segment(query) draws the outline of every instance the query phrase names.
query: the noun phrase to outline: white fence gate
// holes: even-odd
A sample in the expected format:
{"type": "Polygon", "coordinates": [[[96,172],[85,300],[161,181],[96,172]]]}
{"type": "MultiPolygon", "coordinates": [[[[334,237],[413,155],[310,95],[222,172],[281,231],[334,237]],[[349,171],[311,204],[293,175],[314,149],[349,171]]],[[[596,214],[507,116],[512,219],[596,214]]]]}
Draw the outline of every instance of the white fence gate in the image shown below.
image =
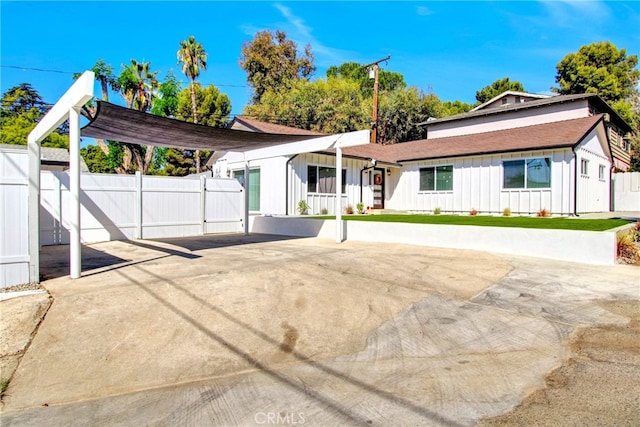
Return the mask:
{"type": "MultiPolygon", "coordinates": [[[[82,174],[81,179],[81,240],[85,243],[116,240],[180,237],[216,233],[244,232],[244,189],[237,180],[212,178],[181,178],[134,175],[82,174]]],[[[28,157],[25,150],[3,149],[0,153],[0,288],[29,282],[28,209],[28,157]]],[[[69,244],[69,177],[67,173],[43,171],[41,175],[40,245],[69,244]]]]}
{"type": "Polygon", "coordinates": [[[640,211],[640,172],[626,172],[624,173],[617,173],[613,174],[613,186],[614,202],[613,211],[640,211]]]}

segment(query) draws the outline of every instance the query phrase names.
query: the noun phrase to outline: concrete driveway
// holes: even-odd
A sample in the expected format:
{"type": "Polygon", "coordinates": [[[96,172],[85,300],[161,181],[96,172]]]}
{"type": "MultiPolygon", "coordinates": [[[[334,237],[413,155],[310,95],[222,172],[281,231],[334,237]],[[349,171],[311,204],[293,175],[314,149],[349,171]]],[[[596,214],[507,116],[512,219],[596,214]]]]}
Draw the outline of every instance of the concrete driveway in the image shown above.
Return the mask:
{"type": "Polygon", "coordinates": [[[640,299],[640,268],[628,266],[601,267],[533,259],[498,256],[477,252],[349,241],[339,245],[330,241],[254,235],[250,236],[216,236],[158,241],[112,242],[83,247],[85,270],[81,279],[70,281],[67,276],[68,247],[45,248],[41,258],[48,280],[43,284],[55,299],[10,384],[3,409],[2,425],[262,425],[266,424],[349,425],[468,425],[511,409],[535,389],[544,387],[544,375],[562,363],[569,351],[566,342],[576,327],[629,321],[597,304],[599,300],[640,299]]]}

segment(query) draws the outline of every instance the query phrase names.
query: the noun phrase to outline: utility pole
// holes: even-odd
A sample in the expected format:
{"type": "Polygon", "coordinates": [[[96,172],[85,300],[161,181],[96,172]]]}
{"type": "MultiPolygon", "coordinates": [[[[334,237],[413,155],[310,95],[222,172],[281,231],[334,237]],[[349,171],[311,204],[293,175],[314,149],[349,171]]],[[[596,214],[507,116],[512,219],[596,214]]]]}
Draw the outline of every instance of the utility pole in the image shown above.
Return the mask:
{"type": "Polygon", "coordinates": [[[370,72],[370,78],[374,78],[373,101],[372,115],[372,119],[371,123],[372,129],[370,137],[370,143],[377,143],[377,123],[378,101],[378,88],[379,82],[378,77],[379,67],[379,63],[386,62],[390,59],[390,54],[384,58],[363,66],[363,68],[368,68],[370,72]]]}

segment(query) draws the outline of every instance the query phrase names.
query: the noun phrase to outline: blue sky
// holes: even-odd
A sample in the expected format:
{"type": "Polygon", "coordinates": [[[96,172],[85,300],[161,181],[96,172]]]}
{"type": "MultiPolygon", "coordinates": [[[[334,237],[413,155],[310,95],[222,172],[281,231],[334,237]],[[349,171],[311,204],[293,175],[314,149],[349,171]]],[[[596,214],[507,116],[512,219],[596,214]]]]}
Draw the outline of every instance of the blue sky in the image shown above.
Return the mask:
{"type": "MultiPolygon", "coordinates": [[[[47,102],[54,103],[72,83],[71,74],[89,68],[101,57],[117,71],[132,58],[151,62],[152,69],[160,72],[161,80],[170,69],[187,85],[175,60],[180,41],[193,34],[208,52],[208,67],[199,79],[204,85],[213,84],[232,99],[232,115],[241,114],[251,94],[246,82],[246,74],[238,64],[242,46],[261,30],[282,30],[302,49],[307,44],[311,45],[317,69],[313,79],[324,77],[328,66],[351,62],[368,63],[391,54],[391,60],[382,68],[403,74],[407,83],[426,92],[432,91],[443,100],[474,102],[476,91],[504,76],[522,82],[527,91],[547,94],[554,85],[555,65],[568,53],[577,51],[582,45],[607,40],[631,54],[640,54],[640,2],[632,1],[436,1],[281,2],[155,1],[105,1],[39,2],[2,0],[0,4],[1,34],[1,91],[23,82],[31,83],[47,102]]],[[[117,96],[111,102],[123,103],[117,96]]]]}

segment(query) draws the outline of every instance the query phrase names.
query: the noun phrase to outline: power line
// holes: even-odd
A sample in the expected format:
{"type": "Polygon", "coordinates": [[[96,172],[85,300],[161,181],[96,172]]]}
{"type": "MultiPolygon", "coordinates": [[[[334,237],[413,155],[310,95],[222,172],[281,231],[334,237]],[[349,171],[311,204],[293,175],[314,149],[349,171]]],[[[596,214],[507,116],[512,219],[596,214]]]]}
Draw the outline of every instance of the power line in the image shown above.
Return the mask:
{"type": "MultiPolygon", "coordinates": [[[[63,74],[70,74],[72,75],[77,74],[76,72],[57,70],[39,68],[31,67],[20,66],[10,65],[0,65],[0,67],[5,68],[15,69],[25,71],[33,71],[54,73],[63,74]]],[[[247,85],[223,84],[214,84],[214,86],[219,87],[226,87],[245,88],[249,86],[247,85]]],[[[191,82],[184,80],[177,80],[181,83],[186,83],[187,85],[191,82]]]]}
{"type": "Polygon", "coordinates": [[[37,68],[32,67],[28,67],[9,65],[1,65],[2,68],[6,68],[17,69],[24,71],[34,71],[47,72],[65,74],[75,74],[75,73],[67,71],[56,70],[37,68]]]}

